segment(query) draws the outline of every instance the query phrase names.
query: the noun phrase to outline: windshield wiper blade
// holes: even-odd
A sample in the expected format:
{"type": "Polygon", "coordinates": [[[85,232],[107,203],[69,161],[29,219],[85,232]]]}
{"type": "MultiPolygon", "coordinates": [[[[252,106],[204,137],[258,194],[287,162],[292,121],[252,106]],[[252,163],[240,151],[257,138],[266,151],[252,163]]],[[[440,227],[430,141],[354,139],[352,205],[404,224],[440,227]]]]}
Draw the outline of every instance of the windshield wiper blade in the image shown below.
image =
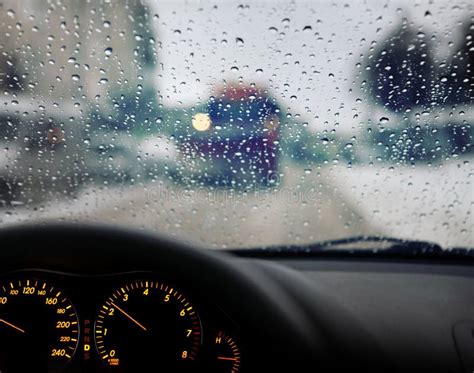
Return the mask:
{"type": "Polygon", "coordinates": [[[240,256],[249,257],[303,257],[307,256],[322,257],[382,257],[405,258],[431,258],[436,259],[440,258],[453,259],[470,259],[474,260],[474,250],[465,248],[450,248],[444,249],[441,245],[429,241],[413,240],[409,240],[391,237],[377,236],[358,236],[341,239],[324,241],[312,244],[298,245],[274,246],[260,248],[232,250],[231,251],[240,256]]]}

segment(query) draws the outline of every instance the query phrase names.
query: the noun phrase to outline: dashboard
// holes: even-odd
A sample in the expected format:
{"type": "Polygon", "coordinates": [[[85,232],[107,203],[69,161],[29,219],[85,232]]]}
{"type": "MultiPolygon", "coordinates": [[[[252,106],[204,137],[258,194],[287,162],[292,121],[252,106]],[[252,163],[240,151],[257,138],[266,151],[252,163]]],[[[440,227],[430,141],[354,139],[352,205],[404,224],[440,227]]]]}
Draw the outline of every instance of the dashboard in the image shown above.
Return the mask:
{"type": "Polygon", "coordinates": [[[124,372],[147,371],[182,372],[302,372],[307,371],[422,372],[465,373],[474,371],[474,268],[471,262],[380,260],[365,258],[278,258],[246,256],[245,251],[231,254],[206,250],[140,231],[97,226],[47,224],[0,229],[0,372],[124,372]]]}
{"type": "Polygon", "coordinates": [[[217,305],[171,275],[149,272],[131,272],[89,276],[41,270],[22,270],[0,275],[0,346],[0,372],[27,371],[41,371],[56,372],[65,371],[122,372],[152,369],[172,371],[238,372],[245,368],[243,354],[243,342],[237,324],[217,305]]]}

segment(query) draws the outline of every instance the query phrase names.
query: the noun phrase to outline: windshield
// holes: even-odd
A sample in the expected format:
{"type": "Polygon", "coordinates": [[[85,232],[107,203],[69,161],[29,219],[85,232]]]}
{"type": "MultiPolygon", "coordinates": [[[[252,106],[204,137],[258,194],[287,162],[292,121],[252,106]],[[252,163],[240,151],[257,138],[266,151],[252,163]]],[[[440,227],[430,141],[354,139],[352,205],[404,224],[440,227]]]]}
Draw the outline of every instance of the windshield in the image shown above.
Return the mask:
{"type": "Polygon", "coordinates": [[[87,222],[148,229],[183,240],[218,249],[297,245],[364,235],[435,241],[444,247],[474,247],[472,122],[474,117],[474,6],[470,0],[342,1],[90,1],[3,0],[0,7],[0,226],[49,221],[87,222]]]}

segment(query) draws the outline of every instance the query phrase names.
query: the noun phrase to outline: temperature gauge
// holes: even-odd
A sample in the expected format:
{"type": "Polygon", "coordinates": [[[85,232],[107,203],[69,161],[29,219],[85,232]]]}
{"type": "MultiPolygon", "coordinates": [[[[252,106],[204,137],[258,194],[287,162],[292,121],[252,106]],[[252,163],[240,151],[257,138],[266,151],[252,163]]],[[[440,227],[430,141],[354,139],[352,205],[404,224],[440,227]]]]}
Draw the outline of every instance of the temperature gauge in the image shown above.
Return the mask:
{"type": "Polygon", "coordinates": [[[222,331],[218,331],[213,337],[211,344],[212,356],[210,360],[210,364],[211,366],[209,370],[212,372],[227,373],[236,373],[240,371],[241,361],[241,355],[240,350],[234,338],[222,331]]]}

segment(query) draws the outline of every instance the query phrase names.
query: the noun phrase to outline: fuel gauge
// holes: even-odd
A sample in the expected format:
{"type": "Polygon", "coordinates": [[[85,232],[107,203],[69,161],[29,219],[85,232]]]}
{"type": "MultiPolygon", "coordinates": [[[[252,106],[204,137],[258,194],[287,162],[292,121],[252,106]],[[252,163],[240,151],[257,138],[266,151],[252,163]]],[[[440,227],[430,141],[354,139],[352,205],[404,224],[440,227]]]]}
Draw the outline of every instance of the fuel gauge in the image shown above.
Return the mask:
{"type": "Polygon", "coordinates": [[[240,371],[241,361],[241,355],[240,350],[234,338],[222,331],[218,331],[213,337],[211,345],[212,356],[210,360],[210,372],[229,373],[237,373],[240,371]]]}

